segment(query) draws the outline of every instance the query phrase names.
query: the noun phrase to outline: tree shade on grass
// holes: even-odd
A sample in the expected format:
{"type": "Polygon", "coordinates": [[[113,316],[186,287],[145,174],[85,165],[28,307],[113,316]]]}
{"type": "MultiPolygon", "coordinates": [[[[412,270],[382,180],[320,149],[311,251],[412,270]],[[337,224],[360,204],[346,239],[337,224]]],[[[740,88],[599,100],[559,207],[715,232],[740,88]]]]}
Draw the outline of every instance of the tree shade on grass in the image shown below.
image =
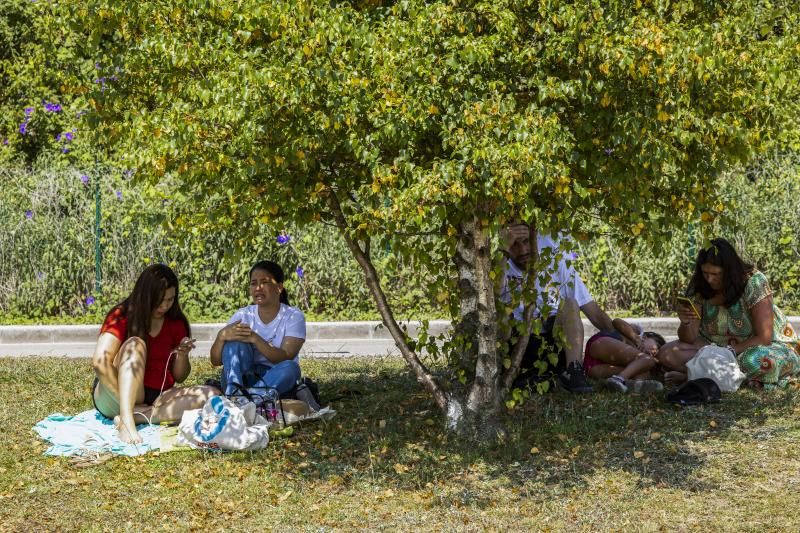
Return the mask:
{"type": "MultiPolygon", "coordinates": [[[[504,433],[497,420],[518,370],[532,316],[513,328],[520,341],[510,353],[502,339],[513,333],[497,322],[507,311],[495,303],[494,289],[502,273],[502,257],[495,244],[498,231],[515,218],[527,219],[539,233],[563,230],[587,239],[585,221],[593,216],[608,221],[622,239],[647,238],[656,246],[689,220],[713,221],[729,208],[715,196],[715,178],[733,162],[745,160],[793,119],[787,103],[797,96],[797,1],[775,8],[746,1],[704,2],[408,2],[193,2],[177,5],[161,1],[70,0],[57,4],[58,19],[87,36],[73,50],[76,63],[96,63],[120,75],[102,86],[81,80],[94,108],[87,118],[99,140],[116,149],[142,180],[178,179],[189,197],[179,225],[201,232],[240,226],[241,234],[233,249],[258,246],[249,236],[254,225],[275,220],[328,223],[337,226],[363,271],[377,308],[412,371],[445,414],[447,426],[483,441],[504,433]],[[376,253],[414,258],[434,273],[429,289],[458,323],[455,334],[441,348],[425,335],[412,341],[396,321],[372,262],[376,253]],[[444,379],[434,377],[419,355],[422,347],[452,368],[444,379]]],[[[540,257],[530,267],[531,280],[548,260],[540,257]]],[[[530,286],[520,296],[528,303],[535,297],[530,286]]]]}

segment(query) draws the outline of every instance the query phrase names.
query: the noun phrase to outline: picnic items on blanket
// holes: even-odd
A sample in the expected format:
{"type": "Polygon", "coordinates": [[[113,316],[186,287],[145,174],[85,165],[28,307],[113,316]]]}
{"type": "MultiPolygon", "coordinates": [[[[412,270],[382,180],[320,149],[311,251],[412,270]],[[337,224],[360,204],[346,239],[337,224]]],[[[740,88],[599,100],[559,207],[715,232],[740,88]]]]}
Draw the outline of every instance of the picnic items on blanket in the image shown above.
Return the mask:
{"type": "Polygon", "coordinates": [[[721,391],[715,382],[709,378],[701,378],[685,382],[681,387],[668,393],[665,399],[669,402],[684,406],[696,405],[719,402],[721,398],[721,391]]]}
{"type": "Polygon", "coordinates": [[[747,376],[741,371],[734,354],[730,349],[712,344],[702,347],[693,358],[686,363],[688,370],[688,379],[693,380],[704,378],[712,379],[722,392],[735,392],[747,376]]]}
{"type": "Polygon", "coordinates": [[[159,450],[161,446],[161,431],[165,428],[143,424],[136,427],[144,442],[135,445],[126,443],[119,439],[117,430],[111,419],[105,417],[93,408],[73,416],[68,416],[58,413],[49,416],[35,425],[33,429],[39,436],[52,444],[43,454],[55,456],[82,456],[103,453],[111,453],[117,455],[136,456],[159,450]]]}
{"type": "Polygon", "coordinates": [[[201,409],[189,410],[184,412],[180,423],[177,444],[197,449],[207,449],[241,451],[253,451],[265,448],[269,442],[268,421],[256,412],[256,405],[252,402],[244,402],[239,406],[229,399],[221,396],[214,396],[208,400],[201,409]]]}

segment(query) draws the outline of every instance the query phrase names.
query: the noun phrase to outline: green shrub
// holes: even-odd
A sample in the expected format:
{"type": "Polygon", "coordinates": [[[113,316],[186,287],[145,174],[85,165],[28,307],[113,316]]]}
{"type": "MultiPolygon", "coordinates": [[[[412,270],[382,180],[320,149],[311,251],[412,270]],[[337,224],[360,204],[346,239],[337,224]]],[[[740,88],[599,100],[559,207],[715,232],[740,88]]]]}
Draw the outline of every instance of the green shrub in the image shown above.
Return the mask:
{"type": "MultiPolygon", "coordinates": [[[[253,262],[268,257],[285,267],[290,298],[313,320],[349,320],[378,319],[362,274],[335,229],[321,224],[303,228],[278,228],[268,225],[256,225],[258,247],[238,256],[229,252],[240,233],[236,228],[210,235],[179,235],[168,230],[179,195],[166,182],[158,189],[137,186],[127,173],[105,167],[94,169],[64,169],[58,166],[30,169],[7,165],[0,170],[3,186],[0,210],[0,316],[3,322],[99,322],[107,310],[129,292],[141,269],[154,261],[171,265],[180,276],[183,306],[193,321],[225,321],[235,309],[248,303],[246,275],[253,262]],[[101,204],[102,290],[95,290],[95,183],[99,189],[101,204]],[[278,234],[290,235],[288,243],[278,244],[278,234]]],[[[729,207],[729,216],[715,223],[712,232],[730,239],[746,258],[765,271],[772,283],[776,301],[788,312],[800,311],[800,219],[797,215],[797,201],[800,196],[800,156],[790,153],[767,156],[748,169],[728,173],[720,181],[720,200],[729,207]]],[[[642,241],[628,249],[606,237],[578,245],[578,267],[595,299],[609,311],[641,316],[672,312],[675,295],[684,290],[702,236],[687,224],[660,253],[642,241]]],[[[433,295],[427,292],[426,273],[415,264],[402,264],[389,249],[374,252],[387,294],[401,319],[435,318],[444,316],[433,295]]]]}

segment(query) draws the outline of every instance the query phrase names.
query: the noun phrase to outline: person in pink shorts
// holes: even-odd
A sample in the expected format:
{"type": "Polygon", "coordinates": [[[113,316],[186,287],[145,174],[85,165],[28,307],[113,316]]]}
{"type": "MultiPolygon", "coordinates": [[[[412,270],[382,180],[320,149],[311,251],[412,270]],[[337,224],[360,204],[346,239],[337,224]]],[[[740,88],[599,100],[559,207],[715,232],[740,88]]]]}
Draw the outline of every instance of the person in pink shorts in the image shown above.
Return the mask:
{"type": "Polygon", "coordinates": [[[588,377],[596,379],[604,379],[607,387],[623,393],[632,392],[656,392],[664,389],[662,383],[650,379],[650,372],[658,363],[655,357],[659,349],[665,342],[662,336],[654,332],[642,332],[638,326],[634,326],[620,319],[613,319],[615,331],[611,332],[599,332],[591,337],[586,343],[583,365],[588,377]]]}

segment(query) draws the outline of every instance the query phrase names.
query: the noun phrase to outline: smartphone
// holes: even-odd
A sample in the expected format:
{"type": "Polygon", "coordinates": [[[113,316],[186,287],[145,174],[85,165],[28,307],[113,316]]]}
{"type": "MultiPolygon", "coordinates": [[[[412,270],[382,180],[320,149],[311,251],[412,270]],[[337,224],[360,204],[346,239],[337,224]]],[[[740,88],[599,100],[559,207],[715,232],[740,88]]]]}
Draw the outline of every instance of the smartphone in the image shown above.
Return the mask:
{"type": "Polygon", "coordinates": [[[698,319],[701,318],[700,314],[693,301],[688,298],[689,297],[683,296],[678,296],[677,299],[678,303],[686,307],[690,308],[698,319]]]}

